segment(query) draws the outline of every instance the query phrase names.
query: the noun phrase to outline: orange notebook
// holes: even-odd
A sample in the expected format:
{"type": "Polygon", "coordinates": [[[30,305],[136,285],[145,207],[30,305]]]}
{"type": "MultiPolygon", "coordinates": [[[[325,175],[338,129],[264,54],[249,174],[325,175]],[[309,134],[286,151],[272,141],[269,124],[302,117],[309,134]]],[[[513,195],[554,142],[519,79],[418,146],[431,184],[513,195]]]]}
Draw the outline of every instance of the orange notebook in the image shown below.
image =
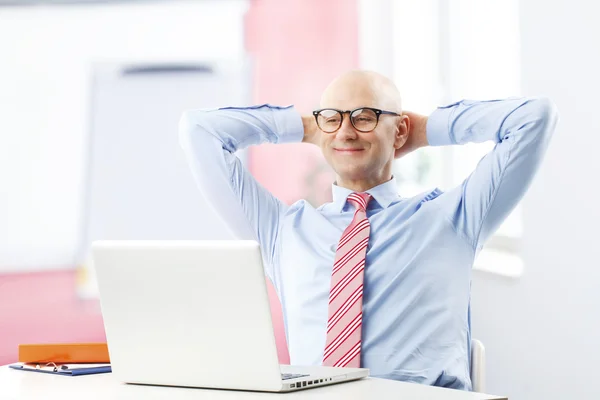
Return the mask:
{"type": "Polygon", "coordinates": [[[59,363],[110,363],[107,343],[65,343],[63,344],[23,344],[19,345],[19,350],[18,361],[25,363],[46,363],[50,362],[59,363]]]}

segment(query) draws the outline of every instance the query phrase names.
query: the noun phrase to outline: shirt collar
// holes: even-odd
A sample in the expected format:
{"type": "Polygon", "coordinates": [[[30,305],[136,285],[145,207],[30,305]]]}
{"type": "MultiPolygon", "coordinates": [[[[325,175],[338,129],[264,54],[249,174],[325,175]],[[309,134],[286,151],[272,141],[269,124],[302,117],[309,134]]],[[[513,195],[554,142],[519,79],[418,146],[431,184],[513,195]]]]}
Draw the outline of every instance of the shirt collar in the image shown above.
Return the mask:
{"type": "MultiPolygon", "coordinates": [[[[366,191],[369,194],[374,198],[371,201],[375,200],[383,208],[387,208],[395,201],[399,200],[400,196],[398,193],[398,188],[397,183],[394,177],[390,180],[366,191]]],[[[332,204],[335,210],[341,213],[346,203],[348,197],[353,191],[349,189],[339,186],[335,182],[332,186],[332,192],[333,200],[332,204]]]]}

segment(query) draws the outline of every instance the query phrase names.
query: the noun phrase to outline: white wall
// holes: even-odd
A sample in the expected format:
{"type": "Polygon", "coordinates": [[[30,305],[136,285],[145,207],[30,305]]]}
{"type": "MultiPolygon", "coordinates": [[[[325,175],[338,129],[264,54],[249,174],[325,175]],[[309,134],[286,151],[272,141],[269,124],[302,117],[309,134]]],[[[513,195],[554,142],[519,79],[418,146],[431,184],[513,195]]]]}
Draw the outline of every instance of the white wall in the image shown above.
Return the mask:
{"type": "Polygon", "coordinates": [[[247,4],[240,0],[193,2],[172,1],[160,3],[81,6],[17,7],[0,8],[0,270],[67,266],[73,263],[79,235],[84,167],[85,138],[89,129],[90,68],[91,62],[106,60],[139,61],[174,61],[196,59],[225,59],[243,54],[243,17],[247,4]]]}
{"type": "Polygon", "coordinates": [[[599,192],[597,174],[600,170],[600,120],[597,116],[600,62],[598,47],[600,3],[580,0],[521,0],[520,14],[521,48],[523,95],[548,95],[557,104],[561,117],[556,133],[540,172],[523,202],[524,218],[524,274],[519,280],[510,280],[475,272],[472,295],[474,335],[483,340],[487,350],[488,392],[506,394],[513,400],[600,398],[597,376],[600,363],[600,326],[599,322],[600,298],[600,249],[596,227],[600,225],[599,192]]]}

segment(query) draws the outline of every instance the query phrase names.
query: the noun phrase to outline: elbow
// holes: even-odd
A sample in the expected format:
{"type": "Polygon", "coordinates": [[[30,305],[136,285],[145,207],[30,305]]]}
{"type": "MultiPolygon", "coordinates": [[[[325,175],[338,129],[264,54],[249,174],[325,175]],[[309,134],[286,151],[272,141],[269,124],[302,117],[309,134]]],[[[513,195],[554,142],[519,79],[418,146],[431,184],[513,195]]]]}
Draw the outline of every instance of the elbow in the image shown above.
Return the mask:
{"type": "Polygon", "coordinates": [[[180,117],[178,126],[179,142],[181,147],[185,149],[190,139],[190,134],[192,130],[193,126],[190,115],[190,111],[184,111],[180,117]]]}
{"type": "Polygon", "coordinates": [[[207,114],[201,111],[193,110],[185,110],[180,117],[178,127],[178,135],[179,145],[188,159],[193,161],[194,165],[201,168],[205,167],[210,168],[211,164],[223,148],[223,144],[216,136],[211,133],[211,123],[214,123],[207,114]]]}
{"type": "Polygon", "coordinates": [[[197,133],[200,130],[204,130],[203,115],[193,110],[186,110],[182,112],[179,121],[178,128],[179,140],[180,146],[184,149],[190,147],[193,140],[199,140],[197,133]]]}
{"type": "Polygon", "coordinates": [[[532,113],[535,117],[535,119],[540,125],[541,131],[548,137],[552,135],[559,120],[559,115],[558,110],[554,102],[546,96],[532,99],[529,103],[530,107],[534,108],[532,113]]]}
{"type": "Polygon", "coordinates": [[[532,101],[535,103],[539,113],[543,119],[550,121],[556,121],[559,117],[558,110],[554,102],[550,98],[546,97],[541,97],[536,99],[532,101]]]}

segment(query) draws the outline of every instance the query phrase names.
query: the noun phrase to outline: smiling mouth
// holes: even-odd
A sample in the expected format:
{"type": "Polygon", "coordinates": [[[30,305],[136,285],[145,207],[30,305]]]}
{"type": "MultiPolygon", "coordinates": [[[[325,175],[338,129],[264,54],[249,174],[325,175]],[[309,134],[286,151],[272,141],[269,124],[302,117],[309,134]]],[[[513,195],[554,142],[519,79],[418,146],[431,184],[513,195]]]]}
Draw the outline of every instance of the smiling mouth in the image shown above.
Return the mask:
{"type": "Polygon", "coordinates": [[[342,149],[334,148],[334,151],[344,153],[356,153],[364,150],[362,149],[342,149]]]}

